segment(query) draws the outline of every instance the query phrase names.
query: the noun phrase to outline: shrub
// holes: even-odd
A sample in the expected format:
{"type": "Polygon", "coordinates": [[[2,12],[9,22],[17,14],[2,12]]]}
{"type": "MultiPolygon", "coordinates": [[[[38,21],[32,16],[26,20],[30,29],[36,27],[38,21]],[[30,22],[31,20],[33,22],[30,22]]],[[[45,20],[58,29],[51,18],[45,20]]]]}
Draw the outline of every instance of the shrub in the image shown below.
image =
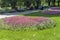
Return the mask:
{"type": "Polygon", "coordinates": [[[30,28],[35,29],[39,29],[50,28],[55,26],[55,22],[52,20],[46,17],[41,17],[33,18],[26,16],[15,16],[13,17],[5,18],[3,21],[4,24],[9,25],[5,28],[10,29],[20,29],[24,28],[29,29],[30,28]]]}

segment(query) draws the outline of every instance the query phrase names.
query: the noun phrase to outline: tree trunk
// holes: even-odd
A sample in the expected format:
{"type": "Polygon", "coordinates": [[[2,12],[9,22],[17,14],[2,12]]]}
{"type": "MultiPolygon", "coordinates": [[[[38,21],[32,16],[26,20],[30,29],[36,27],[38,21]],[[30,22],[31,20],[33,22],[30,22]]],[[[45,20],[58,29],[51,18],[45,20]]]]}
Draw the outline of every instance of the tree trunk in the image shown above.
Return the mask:
{"type": "Polygon", "coordinates": [[[31,2],[29,1],[25,1],[24,4],[26,7],[27,8],[29,8],[31,6],[31,2]]]}
{"type": "Polygon", "coordinates": [[[51,0],[46,0],[48,4],[48,6],[50,6],[51,0]]]}
{"type": "Polygon", "coordinates": [[[17,2],[14,0],[12,1],[11,1],[10,5],[11,3],[11,8],[15,10],[16,12],[17,10],[17,6],[16,8],[17,2]]]}
{"type": "Polygon", "coordinates": [[[60,3],[59,5],[60,1],[60,0],[58,0],[58,6],[60,6],[60,3]]]}
{"type": "Polygon", "coordinates": [[[55,5],[56,0],[52,0],[52,6],[56,6],[55,5]]]}
{"type": "Polygon", "coordinates": [[[38,9],[41,4],[41,0],[37,0],[36,3],[36,8],[38,9]]]}
{"type": "Polygon", "coordinates": [[[48,2],[48,6],[50,6],[50,2],[48,2]]]}

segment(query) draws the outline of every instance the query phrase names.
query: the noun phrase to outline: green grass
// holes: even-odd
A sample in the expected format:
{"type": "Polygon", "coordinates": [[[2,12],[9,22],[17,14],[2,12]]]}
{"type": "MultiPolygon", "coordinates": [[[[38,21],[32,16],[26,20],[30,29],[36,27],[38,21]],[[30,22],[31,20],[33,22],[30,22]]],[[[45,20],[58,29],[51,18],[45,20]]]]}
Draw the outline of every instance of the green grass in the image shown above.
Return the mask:
{"type": "Polygon", "coordinates": [[[35,12],[37,13],[25,14],[23,15],[26,16],[30,16],[34,17],[43,16],[48,17],[56,21],[57,25],[56,23],[57,26],[54,28],[46,29],[42,30],[30,31],[32,30],[26,31],[18,31],[6,30],[0,30],[0,40],[60,40],[60,15],[54,15],[44,14],[40,12],[35,12]]]}

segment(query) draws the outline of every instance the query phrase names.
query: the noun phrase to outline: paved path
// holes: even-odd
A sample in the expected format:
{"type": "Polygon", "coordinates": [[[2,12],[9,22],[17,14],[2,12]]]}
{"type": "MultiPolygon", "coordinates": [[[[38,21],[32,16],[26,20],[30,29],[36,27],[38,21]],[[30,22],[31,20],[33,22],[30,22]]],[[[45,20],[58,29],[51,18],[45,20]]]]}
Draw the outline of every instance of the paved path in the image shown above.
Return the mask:
{"type": "Polygon", "coordinates": [[[21,14],[27,14],[35,12],[38,12],[40,10],[34,10],[30,11],[20,12],[10,13],[0,14],[0,19],[8,17],[17,16],[21,14]]]}

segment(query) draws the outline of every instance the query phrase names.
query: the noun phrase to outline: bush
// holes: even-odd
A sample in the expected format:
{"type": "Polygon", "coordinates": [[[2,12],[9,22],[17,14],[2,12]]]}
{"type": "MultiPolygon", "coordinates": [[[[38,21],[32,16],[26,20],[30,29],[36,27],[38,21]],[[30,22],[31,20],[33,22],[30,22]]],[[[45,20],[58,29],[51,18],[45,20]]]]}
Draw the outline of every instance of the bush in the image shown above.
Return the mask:
{"type": "Polygon", "coordinates": [[[5,8],[1,8],[0,11],[1,15],[3,13],[10,12],[11,10],[12,9],[5,8]]]}
{"type": "Polygon", "coordinates": [[[23,28],[28,29],[32,28],[33,29],[43,29],[48,28],[55,27],[55,25],[56,25],[54,21],[46,17],[41,17],[33,18],[25,16],[15,16],[13,17],[5,18],[3,21],[4,24],[9,25],[5,28],[10,29],[22,29],[23,28]]]}

